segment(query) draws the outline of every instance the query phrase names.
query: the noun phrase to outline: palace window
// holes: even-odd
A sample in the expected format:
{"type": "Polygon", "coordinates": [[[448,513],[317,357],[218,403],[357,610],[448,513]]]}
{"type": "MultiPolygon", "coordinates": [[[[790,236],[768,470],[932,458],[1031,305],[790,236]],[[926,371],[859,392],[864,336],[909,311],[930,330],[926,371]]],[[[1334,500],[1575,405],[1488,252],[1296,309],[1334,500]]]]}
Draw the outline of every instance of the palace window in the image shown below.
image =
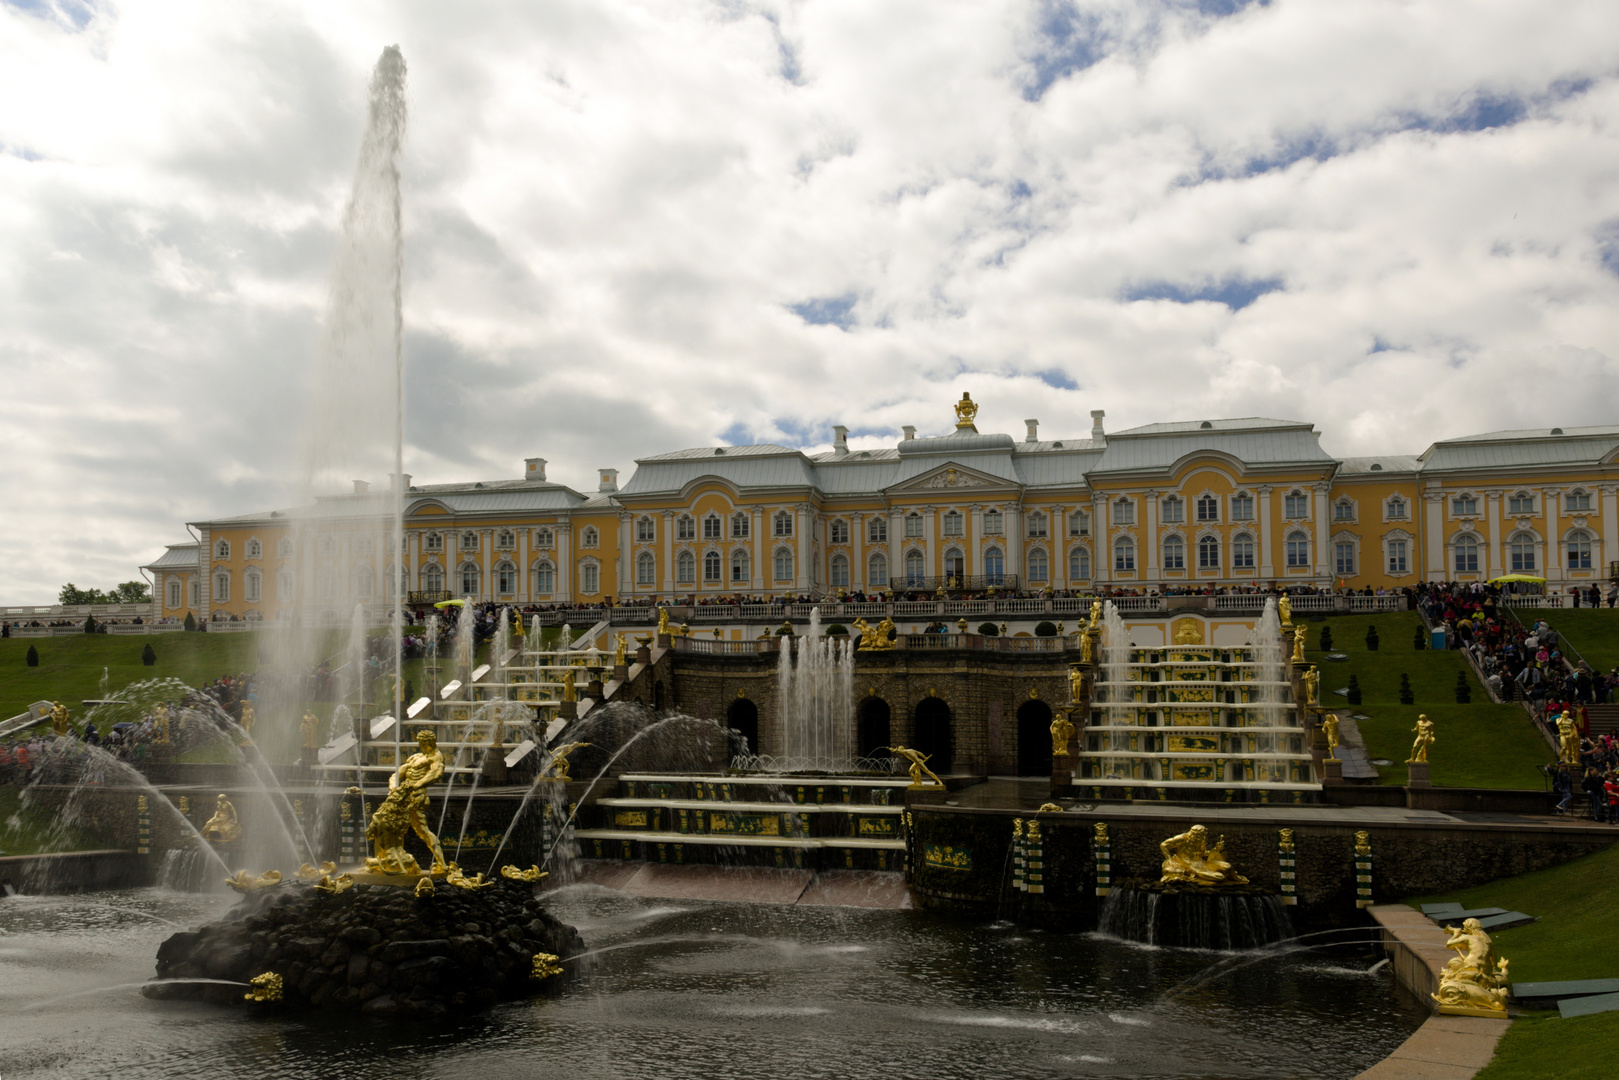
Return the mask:
{"type": "Polygon", "coordinates": [[[1403,574],[1408,572],[1407,549],[1407,541],[1403,539],[1395,539],[1387,541],[1388,563],[1388,572],[1392,574],[1403,574]]]}
{"type": "Polygon", "coordinates": [[[1175,535],[1164,538],[1162,546],[1163,554],[1163,569],[1168,570],[1183,570],[1185,566],[1185,545],[1183,540],[1175,535]]]}
{"type": "Polygon", "coordinates": [[[1509,545],[1510,568],[1514,572],[1534,571],[1536,567],[1535,541],[1531,535],[1518,534],[1511,538],[1509,545]]]}
{"type": "Polygon", "coordinates": [[[600,569],[598,564],[594,562],[585,562],[581,568],[581,575],[582,591],[584,595],[597,595],[600,591],[600,569]]]}
{"type": "Polygon", "coordinates": [[[1454,564],[1456,573],[1477,573],[1479,568],[1479,561],[1478,556],[1479,546],[1476,538],[1470,535],[1464,534],[1456,537],[1454,544],[1454,564]]]}
{"type": "Polygon", "coordinates": [[[463,596],[478,596],[480,588],[480,571],[475,563],[464,563],[460,569],[460,591],[463,596]]]}
{"type": "Polygon", "coordinates": [[[1386,504],[1386,516],[1388,520],[1407,520],[1407,502],[1398,495],[1389,499],[1386,504]]]}
{"type": "Polygon", "coordinates": [[[984,574],[991,584],[998,584],[1004,579],[1005,567],[1004,555],[1001,549],[997,547],[991,547],[985,551],[983,558],[984,574]]]}
{"type": "Polygon", "coordinates": [[[774,579],[779,582],[791,582],[794,578],[794,562],[792,550],[785,548],[779,548],[774,552],[773,563],[773,571],[774,579]]]}
{"type": "Polygon", "coordinates": [[[215,558],[221,560],[225,560],[229,559],[231,550],[229,541],[224,540],[219,540],[215,546],[215,558]]]}
{"type": "Polygon", "coordinates": [[[1515,516],[1527,516],[1534,514],[1534,498],[1532,494],[1523,490],[1510,496],[1508,503],[1508,514],[1515,516]]]}
{"type": "Polygon", "coordinates": [[[1470,494],[1455,497],[1452,502],[1452,514],[1457,517],[1470,516],[1478,516],[1478,501],[1476,497],[1470,494]]]}
{"type": "Polygon", "coordinates": [[[794,534],[792,513],[783,509],[773,516],[772,522],[773,526],[773,536],[778,537],[790,537],[794,534]]]}
{"type": "Polygon", "coordinates": [[[677,539],[682,540],[693,540],[696,536],[695,519],[689,515],[681,515],[676,521],[677,539]]]}
{"type": "Polygon", "coordinates": [[[334,572],[329,569],[322,569],[316,573],[316,594],[318,599],[330,601],[336,598],[336,580],[334,572]]]}
{"type": "Polygon", "coordinates": [[[905,519],[905,538],[919,538],[923,536],[923,520],[919,513],[912,512],[905,519]]]}
{"type": "Polygon", "coordinates": [[[846,588],[850,585],[849,568],[849,561],[844,555],[840,554],[832,558],[830,564],[830,585],[835,588],[846,588]]]}
{"type": "Polygon", "coordinates": [[[1335,573],[1341,577],[1355,576],[1355,545],[1351,542],[1339,542],[1334,545],[1335,573]]]}
{"type": "Polygon", "coordinates": [[[352,542],[352,553],[359,556],[371,556],[373,548],[371,537],[355,537],[352,542]]]}
{"type": "Polygon", "coordinates": [[[583,531],[581,535],[581,547],[588,549],[593,549],[599,547],[599,531],[593,526],[587,526],[583,531]]]}
{"type": "Polygon", "coordinates": [[[502,530],[497,534],[496,541],[497,548],[503,550],[511,550],[515,548],[516,542],[515,533],[510,530],[502,530]]]}
{"type": "Polygon", "coordinates": [[[950,510],[943,517],[943,535],[947,537],[958,537],[963,535],[963,515],[958,511],[950,510]]]}
{"type": "Polygon", "coordinates": [[[1112,503],[1112,522],[1114,526],[1132,525],[1135,520],[1135,511],[1134,502],[1128,498],[1121,498],[1112,503]]]}
{"type": "Polygon", "coordinates": [[[1218,570],[1220,566],[1220,547],[1218,538],[1213,536],[1202,536],[1198,542],[1198,565],[1200,569],[1209,570],[1218,570]]]}
{"type": "Polygon", "coordinates": [[[262,543],[256,538],[252,538],[247,542],[246,549],[246,557],[249,559],[257,559],[262,557],[262,543]]]}
{"type": "Polygon", "coordinates": [[[1028,578],[1030,582],[1043,583],[1049,581],[1049,563],[1047,554],[1043,549],[1032,549],[1028,554],[1028,578]]]}
{"type": "Polygon", "coordinates": [[[1090,579],[1091,575],[1090,555],[1089,548],[1077,545],[1069,550],[1068,575],[1071,582],[1075,582],[1090,579]]]}
{"type": "Polygon", "coordinates": [[[887,517],[876,516],[867,521],[867,540],[871,543],[881,543],[887,541],[888,527],[887,517]]]}
{"type": "Polygon", "coordinates": [[[554,566],[551,562],[542,560],[534,566],[534,593],[541,595],[549,595],[555,592],[556,571],[554,566]]]}
{"type": "Polygon", "coordinates": [[[1196,513],[1197,521],[1202,523],[1219,521],[1219,501],[1217,497],[1211,494],[1204,494],[1198,498],[1196,505],[1196,513]]]}
{"type": "Polygon", "coordinates": [[[983,517],[984,535],[989,536],[998,536],[1004,533],[1004,520],[1001,511],[992,509],[985,512],[983,517]]]}
{"type": "Polygon", "coordinates": [[[921,583],[925,574],[923,555],[920,551],[913,549],[905,554],[905,573],[908,584],[915,586],[921,583]]]}
{"type": "Polygon", "coordinates": [[[1592,542],[1590,537],[1586,532],[1577,531],[1569,535],[1566,541],[1567,557],[1567,569],[1590,569],[1592,565],[1592,542]]]}
{"type": "Polygon", "coordinates": [[[256,603],[262,601],[262,575],[257,569],[250,569],[244,575],[244,599],[250,603],[256,603]]]}
{"type": "Polygon", "coordinates": [[[676,576],[677,584],[695,584],[696,578],[696,557],[691,551],[681,551],[677,557],[676,562],[676,576]]]}
{"type": "Polygon", "coordinates": [[[1349,522],[1354,520],[1355,515],[1353,502],[1345,497],[1334,503],[1334,520],[1341,522],[1349,522]]]}
{"type": "Polygon", "coordinates": [[[833,544],[846,544],[850,542],[850,531],[848,522],[841,519],[836,519],[829,523],[829,542],[833,544]]]}
{"type": "Polygon", "coordinates": [[[873,553],[868,560],[868,566],[867,585],[878,588],[886,587],[888,583],[888,566],[886,557],[881,553],[873,553]]]}
{"type": "Polygon", "coordinates": [[[1171,495],[1161,501],[1161,520],[1165,523],[1182,523],[1185,519],[1184,512],[1186,504],[1177,496],[1171,495]]]}
{"type": "Polygon", "coordinates": [[[1284,499],[1284,518],[1291,520],[1300,520],[1308,517],[1308,510],[1309,498],[1306,493],[1296,490],[1285,494],[1284,499]]]}
{"type": "Polygon", "coordinates": [[[1590,492],[1577,490],[1565,495],[1565,513],[1587,513],[1593,508],[1590,492]]]}
{"type": "Polygon", "coordinates": [[[636,580],[638,586],[653,586],[656,582],[656,561],[651,552],[643,551],[636,558],[636,580]]]}
{"type": "Polygon", "coordinates": [[[320,556],[330,556],[335,554],[336,548],[336,541],[331,535],[321,535],[317,542],[317,550],[320,556]]]}
{"type": "Polygon", "coordinates": [[[1254,521],[1254,499],[1250,494],[1240,493],[1232,497],[1231,504],[1231,516],[1233,521],[1254,521]]]}
{"type": "Polygon", "coordinates": [[[732,551],[731,560],[731,583],[745,585],[750,581],[750,564],[748,552],[745,548],[738,548],[732,551]]]}
{"type": "Polygon", "coordinates": [[[355,568],[352,575],[352,584],[353,594],[357,599],[368,600],[372,598],[374,591],[374,582],[372,570],[369,566],[362,565],[355,568]]]}
{"type": "Polygon", "coordinates": [[[444,575],[443,570],[437,563],[425,565],[421,573],[421,581],[423,590],[432,593],[439,593],[444,591],[444,575]]]}
{"type": "Polygon", "coordinates": [[[1089,513],[1082,511],[1075,511],[1068,516],[1069,524],[1069,535],[1073,537],[1088,536],[1090,531],[1089,524],[1089,513]]]}
{"type": "Polygon", "coordinates": [[[219,572],[214,577],[214,586],[212,600],[218,604],[230,601],[230,589],[231,581],[229,572],[219,572]]]}
{"type": "Polygon", "coordinates": [[[655,525],[652,517],[644,515],[636,520],[636,542],[651,542],[655,540],[655,525]]]}
{"type": "Polygon", "coordinates": [[[722,538],[722,521],[717,514],[711,513],[703,518],[703,539],[708,540],[717,540],[722,538]]]}
{"type": "Polygon", "coordinates": [[[1253,569],[1255,565],[1255,543],[1252,537],[1246,534],[1239,534],[1232,539],[1232,563],[1233,569],[1253,569]]]}
{"type": "Polygon", "coordinates": [[[182,588],[179,579],[170,579],[167,584],[167,607],[171,609],[178,609],[181,604],[182,588]]]}
{"type": "Polygon", "coordinates": [[[1296,531],[1288,534],[1285,539],[1285,548],[1286,566],[1292,568],[1309,566],[1309,539],[1304,533],[1296,531]]]}
{"type": "Polygon", "coordinates": [[[722,573],[723,563],[722,558],[718,551],[711,550],[705,553],[703,560],[703,577],[705,583],[718,583],[722,581],[722,573]]]}
{"type": "Polygon", "coordinates": [[[468,551],[477,550],[479,543],[479,538],[477,533],[469,531],[463,533],[460,538],[460,548],[464,551],[468,551]]]}
{"type": "Polygon", "coordinates": [[[293,556],[294,552],[294,542],[289,538],[283,538],[277,541],[277,557],[282,558],[288,558],[293,556]]]}
{"type": "MultiPolygon", "coordinates": [[[[434,532],[430,532],[425,534],[423,541],[424,550],[432,552],[441,552],[443,549],[443,538],[442,534],[434,532]]],[[[548,535],[548,530],[540,533],[542,537],[548,535]]]]}
{"type": "Polygon", "coordinates": [[[509,561],[501,561],[495,568],[498,594],[502,596],[512,596],[517,592],[518,580],[518,574],[517,567],[509,561]]]}
{"type": "Polygon", "coordinates": [[[293,598],[295,584],[295,578],[292,571],[283,569],[277,572],[276,579],[276,599],[280,601],[287,601],[293,598]]]}
{"type": "Polygon", "coordinates": [[[732,539],[743,539],[749,537],[750,533],[751,520],[749,514],[744,511],[737,511],[732,515],[730,527],[732,539]]]}
{"type": "Polygon", "coordinates": [[[1048,519],[1046,514],[1042,512],[1034,512],[1028,516],[1026,534],[1028,538],[1044,538],[1048,536],[1048,519]]]}
{"type": "Polygon", "coordinates": [[[1135,543],[1130,539],[1126,537],[1117,540],[1114,545],[1114,559],[1116,571],[1133,571],[1135,567],[1135,543]]]}

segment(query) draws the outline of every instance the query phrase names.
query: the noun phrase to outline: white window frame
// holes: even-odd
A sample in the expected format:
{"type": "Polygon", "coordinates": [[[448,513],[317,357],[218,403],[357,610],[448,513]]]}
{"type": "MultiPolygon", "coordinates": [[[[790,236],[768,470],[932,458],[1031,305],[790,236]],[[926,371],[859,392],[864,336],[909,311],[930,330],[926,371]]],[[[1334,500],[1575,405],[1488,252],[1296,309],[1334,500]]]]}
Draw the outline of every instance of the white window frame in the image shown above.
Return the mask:
{"type": "Polygon", "coordinates": [[[645,543],[654,542],[656,538],[656,530],[653,518],[649,515],[642,515],[636,519],[636,538],[637,542],[645,543]]]}
{"type": "Polygon", "coordinates": [[[1220,570],[1222,565],[1221,560],[1221,547],[1219,537],[1213,534],[1206,534],[1197,538],[1197,546],[1198,552],[1197,565],[1199,570],[1220,570]],[[1208,560],[1208,548],[1212,543],[1213,559],[1208,560]]]}
{"type": "Polygon", "coordinates": [[[1233,535],[1230,543],[1233,572],[1240,570],[1254,570],[1257,566],[1257,541],[1251,533],[1240,532],[1233,535]]]}
{"type": "Polygon", "coordinates": [[[1302,521],[1310,519],[1309,508],[1310,498],[1308,493],[1295,488],[1283,495],[1283,519],[1289,521],[1302,521]]]}
{"type": "Polygon", "coordinates": [[[888,536],[888,521],[886,517],[878,515],[868,519],[866,534],[868,543],[886,543],[888,536]]]}
{"type": "Polygon", "coordinates": [[[1029,514],[1027,521],[1026,538],[1035,539],[1048,538],[1048,517],[1044,512],[1036,511],[1029,514]]]}
{"type": "Polygon", "coordinates": [[[1127,496],[1110,501],[1110,521],[1115,526],[1127,526],[1135,524],[1135,501],[1127,496]]]}
{"type": "Polygon", "coordinates": [[[1161,542],[1162,556],[1162,568],[1166,571],[1184,571],[1186,567],[1185,552],[1186,545],[1183,537],[1174,534],[1163,537],[1161,542]]]}
{"type": "Polygon", "coordinates": [[[1082,544],[1077,544],[1070,547],[1068,554],[1068,567],[1070,583],[1090,580],[1093,576],[1091,568],[1091,553],[1088,547],[1082,544]]]}
{"type": "Polygon", "coordinates": [[[944,514],[941,520],[942,530],[941,535],[947,537],[959,537],[964,536],[964,516],[959,510],[951,509],[944,514]]]}
{"type": "Polygon", "coordinates": [[[780,510],[772,517],[772,532],[774,538],[789,538],[794,535],[793,514],[787,510],[780,510]]]}
{"type": "Polygon", "coordinates": [[[985,536],[1000,536],[1004,534],[1004,517],[1001,511],[997,509],[990,509],[983,514],[983,532],[985,536]]]}
{"type": "Polygon", "coordinates": [[[1112,546],[1115,572],[1133,572],[1136,567],[1136,544],[1132,537],[1122,536],[1115,540],[1112,546]]]}
{"type": "Polygon", "coordinates": [[[683,541],[696,540],[696,518],[689,514],[682,514],[677,518],[676,527],[676,538],[683,541]]]}
{"type": "Polygon", "coordinates": [[[676,563],[676,584],[681,585],[695,585],[697,580],[697,560],[694,552],[690,550],[684,550],[677,554],[676,563]]]}
{"type": "Polygon", "coordinates": [[[1255,520],[1255,498],[1250,492],[1242,491],[1234,494],[1231,498],[1231,521],[1236,522],[1251,522],[1255,520]]]}
{"type": "Polygon", "coordinates": [[[1028,572],[1028,580],[1032,583],[1042,584],[1050,582],[1049,558],[1044,548],[1036,547],[1028,551],[1026,560],[1028,572]]]}
{"type": "Polygon", "coordinates": [[[1185,501],[1177,495],[1171,494],[1160,500],[1161,524],[1185,524],[1185,501]]]}
{"type": "Polygon", "coordinates": [[[876,588],[885,588],[889,585],[888,564],[886,555],[881,552],[873,552],[868,559],[867,585],[876,588]]]}

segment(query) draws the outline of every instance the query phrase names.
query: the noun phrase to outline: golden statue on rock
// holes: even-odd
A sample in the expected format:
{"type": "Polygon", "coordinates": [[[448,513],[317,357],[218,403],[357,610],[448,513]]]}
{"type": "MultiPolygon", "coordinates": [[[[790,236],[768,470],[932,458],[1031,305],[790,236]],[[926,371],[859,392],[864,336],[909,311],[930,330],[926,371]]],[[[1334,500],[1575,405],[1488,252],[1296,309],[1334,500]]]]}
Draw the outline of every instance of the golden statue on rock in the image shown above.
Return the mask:
{"type": "Polygon", "coordinates": [[[227,843],[239,840],[241,836],[241,828],[236,810],[225,794],[221,793],[217,798],[215,812],[200,830],[204,839],[218,843],[227,843]]]}
{"type": "Polygon", "coordinates": [[[574,742],[560,746],[551,752],[551,757],[540,778],[546,780],[566,783],[572,780],[569,770],[568,756],[574,751],[592,745],[586,742],[574,742]]]}
{"type": "Polygon", "coordinates": [[[170,714],[167,704],[159,704],[156,708],[154,714],[154,736],[153,743],[161,745],[166,745],[170,743],[170,714]]]}
{"type": "Polygon", "coordinates": [[[1461,954],[1449,961],[1441,972],[1439,990],[1430,996],[1440,1004],[1440,1013],[1504,1018],[1509,981],[1507,961],[1497,956],[1491,938],[1482,928],[1477,917],[1464,920],[1461,929],[1451,926],[1445,928],[1450,935],[1445,946],[1461,954]]]}
{"type": "Polygon", "coordinates": [[[615,635],[615,642],[614,663],[615,667],[627,666],[627,657],[628,643],[626,634],[621,632],[615,635]]]}
{"type": "Polygon", "coordinates": [[[1069,745],[1076,731],[1075,726],[1068,717],[1068,710],[1057,710],[1049,728],[1052,741],[1052,752],[1054,757],[1069,757],[1069,745]]]}
{"type": "Polygon", "coordinates": [[[574,672],[570,670],[564,672],[561,678],[562,688],[562,695],[561,700],[565,702],[574,702],[578,701],[574,672]]]}
{"type": "Polygon", "coordinates": [[[1305,694],[1305,705],[1319,705],[1319,685],[1320,675],[1316,666],[1311,665],[1300,677],[1305,694]]]}
{"type": "Polygon", "coordinates": [[[1070,667],[1068,678],[1070,694],[1070,702],[1078,705],[1084,698],[1084,671],[1078,664],[1070,667]]]}
{"type": "Polygon", "coordinates": [[[858,651],[877,651],[893,649],[896,644],[891,638],[895,625],[890,618],[884,617],[875,628],[871,626],[862,618],[857,617],[852,623],[861,636],[858,651]]]}
{"type": "Polygon", "coordinates": [[[671,634],[671,630],[668,609],[660,606],[658,609],[657,634],[662,635],[667,635],[671,634]]]}
{"type": "Polygon", "coordinates": [[[418,752],[407,759],[389,778],[390,792],[372,816],[365,835],[373,841],[373,855],[365,860],[366,869],[389,875],[415,875],[422,872],[416,860],[403,846],[406,833],[413,830],[433,854],[432,874],[446,872],[447,866],[439,840],[428,827],[425,819],[430,801],[425,789],[442,778],[445,767],[443,753],[437,749],[435,732],[427,727],[416,732],[418,752]]]}
{"type": "Polygon", "coordinates": [[[1416,725],[1412,730],[1416,735],[1412,749],[1412,756],[1408,759],[1407,764],[1423,763],[1428,763],[1428,748],[1435,743],[1434,723],[1426,718],[1426,714],[1420,714],[1416,725]]]}
{"type": "Polygon", "coordinates": [[[541,870],[537,865],[533,865],[527,870],[521,870],[517,866],[508,864],[501,867],[500,873],[504,877],[511,880],[529,882],[536,882],[548,876],[547,872],[541,870]]]}
{"type": "Polygon", "coordinates": [[[910,761],[909,772],[911,782],[910,789],[922,789],[933,785],[923,784],[922,777],[924,773],[940,788],[945,788],[944,782],[925,765],[931,756],[914,749],[901,746],[888,746],[880,748],[889,750],[910,761]]]}
{"type": "Polygon", "coordinates": [[[245,870],[241,870],[234,877],[225,879],[225,883],[234,890],[240,893],[247,893],[263,888],[279,884],[283,878],[279,870],[271,870],[256,876],[245,870]]]}
{"type": "Polygon", "coordinates": [[[1184,882],[1206,887],[1230,884],[1248,884],[1248,879],[1236,872],[1232,865],[1224,856],[1224,840],[1223,835],[1212,849],[1207,846],[1207,829],[1200,823],[1185,832],[1167,839],[1159,845],[1163,856],[1161,884],[1184,882]]]}
{"type": "Polygon", "coordinates": [[[298,879],[308,881],[315,881],[336,871],[337,863],[329,861],[323,861],[318,867],[308,863],[301,864],[295,875],[298,879]]]}
{"type": "Polygon", "coordinates": [[[1101,599],[1094,599],[1090,605],[1089,618],[1089,629],[1096,630],[1100,628],[1102,620],[1103,607],[1101,599]]]}
{"type": "Polygon", "coordinates": [[[1578,728],[1569,711],[1565,710],[1557,720],[1556,724],[1559,734],[1559,761],[1571,765],[1579,764],[1580,739],[1578,728]]]}
{"type": "Polygon", "coordinates": [[[240,720],[239,725],[246,741],[252,742],[251,732],[256,720],[256,711],[253,702],[243,702],[240,709],[240,720]]]}

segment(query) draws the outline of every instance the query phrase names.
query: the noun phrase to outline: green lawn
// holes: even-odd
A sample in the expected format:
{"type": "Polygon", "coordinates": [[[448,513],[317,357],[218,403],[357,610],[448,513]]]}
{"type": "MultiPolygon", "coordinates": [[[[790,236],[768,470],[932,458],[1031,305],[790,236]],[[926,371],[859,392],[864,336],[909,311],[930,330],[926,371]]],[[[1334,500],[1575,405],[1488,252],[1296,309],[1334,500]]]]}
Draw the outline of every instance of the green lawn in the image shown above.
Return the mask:
{"type": "Polygon", "coordinates": [[[1526,625],[1542,619],[1568,640],[1585,660],[1595,668],[1606,672],[1619,665],[1619,609],[1581,609],[1554,610],[1521,609],[1517,613],[1526,625]]]}
{"type": "Polygon", "coordinates": [[[1394,761],[1395,765],[1380,767],[1381,784],[1403,784],[1417,715],[1424,714],[1436,724],[1436,743],[1430,752],[1431,780],[1438,787],[1541,788],[1545,782],[1538,766],[1553,759],[1551,749],[1533,727],[1521,706],[1493,704],[1461,655],[1454,651],[1414,650],[1413,638],[1422,621],[1414,611],[1371,615],[1318,617],[1303,621],[1310,627],[1307,657],[1321,669],[1321,700],[1329,706],[1343,705],[1346,699],[1332,692],[1347,685],[1351,673],[1357,677],[1363,696],[1357,711],[1371,718],[1357,722],[1371,757],[1394,761]],[[1323,626],[1332,628],[1332,651],[1347,654],[1349,661],[1328,663],[1320,646],[1323,626]],[[1473,701],[1465,705],[1454,702],[1457,673],[1466,673],[1473,701]],[[1409,674],[1414,704],[1399,704],[1400,674],[1409,674]],[[1369,651],[1364,640],[1368,627],[1375,625],[1379,636],[1379,650],[1369,651]]]}
{"type": "Polygon", "coordinates": [[[23,808],[20,788],[8,785],[0,788],[0,854],[19,855],[37,854],[42,851],[67,851],[91,849],[102,846],[74,829],[64,829],[56,826],[51,816],[37,809],[23,808]]]}
{"type": "MultiPolygon", "coordinates": [[[[1499,954],[1509,960],[1513,982],[1553,981],[1619,977],[1619,938],[1609,932],[1613,908],[1612,882],[1619,873],[1619,847],[1612,847],[1563,865],[1454,893],[1410,900],[1413,905],[1449,900],[1471,907],[1496,906],[1540,916],[1540,922],[1492,933],[1499,954]]],[[[1505,1035],[1491,1064],[1478,1075],[1480,1080],[1525,1080],[1550,1076],[1574,1080],[1595,1080],[1612,1076],[1614,1068],[1596,1049],[1619,1040],[1619,1012],[1565,1020],[1554,1014],[1538,1014],[1515,1022],[1505,1035]]]]}

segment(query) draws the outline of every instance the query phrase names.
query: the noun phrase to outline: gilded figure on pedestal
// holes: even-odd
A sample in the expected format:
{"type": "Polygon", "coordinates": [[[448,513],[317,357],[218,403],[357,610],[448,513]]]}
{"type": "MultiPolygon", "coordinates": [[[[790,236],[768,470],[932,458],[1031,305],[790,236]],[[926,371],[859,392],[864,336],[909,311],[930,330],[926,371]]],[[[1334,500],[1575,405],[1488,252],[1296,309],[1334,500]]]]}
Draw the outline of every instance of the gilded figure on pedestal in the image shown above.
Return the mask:
{"type": "Polygon", "coordinates": [[[373,841],[373,856],[366,859],[367,868],[384,874],[415,874],[421,872],[416,860],[403,846],[406,831],[414,831],[433,854],[432,872],[445,872],[447,865],[438,839],[427,826],[426,815],[430,802],[426,788],[443,777],[445,766],[444,758],[436,743],[436,734],[431,728],[422,728],[416,734],[418,752],[409,757],[391,776],[389,782],[390,792],[373,815],[365,835],[373,841]]]}
{"type": "Polygon", "coordinates": [[[1434,724],[1424,714],[1419,716],[1416,726],[1412,730],[1416,735],[1412,749],[1412,755],[1408,760],[1407,764],[1421,763],[1426,764],[1428,760],[1428,748],[1435,743],[1434,724]]]}
{"type": "Polygon", "coordinates": [[[1237,873],[1224,855],[1224,837],[1220,837],[1213,848],[1207,846],[1207,829],[1201,825],[1194,825],[1190,830],[1167,839],[1159,845],[1163,857],[1161,883],[1184,882],[1202,886],[1213,886],[1225,884],[1247,884],[1249,880],[1237,873]]]}
{"type": "Polygon", "coordinates": [[[201,835],[208,840],[220,843],[227,843],[239,840],[241,835],[241,828],[236,810],[225,794],[221,793],[217,797],[215,812],[202,828],[201,835]]]}
{"type": "Polygon", "coordinates": [[[1068,716],[1068,710],[1057,710],[1050,726],[1050,732],[1052,740],[1052,751],[1054,757],[1069,757],[1069,745],[1074,735],[1076,728],[1068,716]]]}

